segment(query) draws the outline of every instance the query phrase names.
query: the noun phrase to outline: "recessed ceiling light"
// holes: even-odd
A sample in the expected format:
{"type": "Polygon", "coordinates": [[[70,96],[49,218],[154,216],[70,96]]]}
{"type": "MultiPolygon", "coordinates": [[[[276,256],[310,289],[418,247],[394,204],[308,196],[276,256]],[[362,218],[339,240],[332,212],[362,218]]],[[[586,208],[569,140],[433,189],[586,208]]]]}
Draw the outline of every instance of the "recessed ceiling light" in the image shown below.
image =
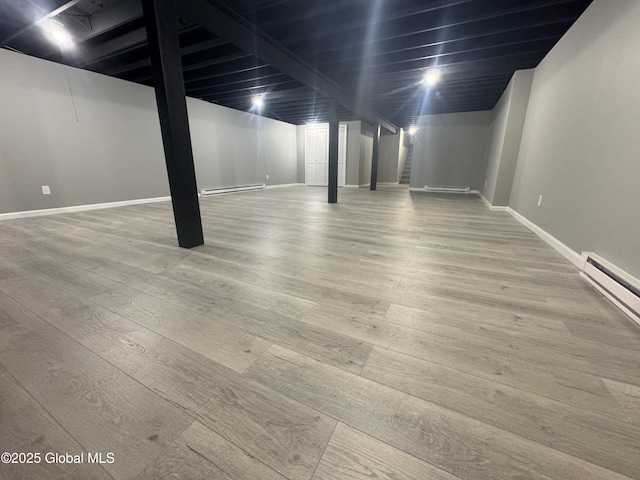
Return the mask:
{"type": "Polygon", "coordinates": [[[417,127],[415,126],[411,126],[408,128],[408,132],[410,135],[414,135],[417,131],[417,127]]]}
{"type": "Polygon", "coordinates": [[[259,109],[263,107],[264,104],[263,97],[258,95],[256,95],[252,97],[252,103],[255,107],[259,109]]]}
{"type": "Polygon", "coordinates": [[[73,47],[74,43],[70,33],[65,28],[63,24],[58,21],[47,18],[39,22],[39,24],[48,40],[57,45],[61,48],[66,49],[73,47]]]}
{"type": "Polygon", "coordinates": [[[425,73],[423,79],[423,83],[429,86],[433,86],[434,85],[440,80],[441,74],[441,69],[439,68],[429,68],[425,73]]]}

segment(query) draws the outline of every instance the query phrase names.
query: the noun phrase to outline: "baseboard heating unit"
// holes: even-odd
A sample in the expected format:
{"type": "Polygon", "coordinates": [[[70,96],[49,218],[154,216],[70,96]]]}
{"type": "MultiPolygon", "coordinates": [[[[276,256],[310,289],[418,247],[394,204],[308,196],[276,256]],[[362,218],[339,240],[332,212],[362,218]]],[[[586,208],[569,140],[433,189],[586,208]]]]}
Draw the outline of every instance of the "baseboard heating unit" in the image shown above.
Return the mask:
{"type": "Polygon", "coordinates": [[[461,186],[452,186],[430,185],[426,185],[423,190],[427,192],[440,193],[455,193],[470,194],[470,187],[468,186],[465,187],[461,186]]]}
{"type": "Polygon", "coordinates": [[[237,192],[253,190],[261,189],[265,189],[265,184],[252,184],[254,185],[249,185],[230,187],[208,188],[202,189],[200,192],[200,196],[203,197],[215,195],[220,194],[237,192]]]}
{"type": "Polygon", "coordinates": [[[640,325],[640,281],[617,267],[606,260],[591,252],[583,252],[581,258],[583,262],[580,275],[584,278],[636,322],[640,325]]]}

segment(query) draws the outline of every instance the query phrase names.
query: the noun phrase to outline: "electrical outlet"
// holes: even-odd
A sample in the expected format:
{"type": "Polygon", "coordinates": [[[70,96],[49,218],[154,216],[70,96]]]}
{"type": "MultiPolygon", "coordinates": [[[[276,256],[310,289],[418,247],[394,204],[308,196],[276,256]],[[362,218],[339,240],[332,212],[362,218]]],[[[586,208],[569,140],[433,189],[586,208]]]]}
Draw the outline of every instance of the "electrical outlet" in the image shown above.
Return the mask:
{"type": "Polygon", "coordinates": [[[40,188],[42,188],[42,191],[43,195],[47,195],[51,194],[50,187],[48,185],[44,185],[40,188]]]}
{"type": "Polygon", "coordinates": [[[266,178],[268,181],[269,177],[269,174],[266,174],[266,178]]]}
{"type": "Polygon", "coordinates": [[[488,181],[485,181],[484,184],[485,189],[486,188],[488,183],[488,181]]]}
{"type": "Polygon", "coordinates": [[[542,204],[543,195],[542,197],[542,195],[539,195],[538,202],[537,201],[537,205],[539,208],[542,204]]]}

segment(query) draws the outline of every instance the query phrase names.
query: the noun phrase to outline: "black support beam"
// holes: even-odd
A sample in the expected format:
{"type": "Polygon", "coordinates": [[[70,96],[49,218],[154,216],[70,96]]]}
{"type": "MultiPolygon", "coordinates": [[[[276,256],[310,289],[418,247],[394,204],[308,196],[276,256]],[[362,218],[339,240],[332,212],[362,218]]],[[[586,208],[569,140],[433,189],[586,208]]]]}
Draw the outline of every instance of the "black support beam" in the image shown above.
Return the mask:
{"type": "Polygon", "coordinates": [[[370,190],[375,191],[377,188],[378,164],[379,154],[379,145],[381,129],[380,124],[374,126],[373,144],[372,153],[371,175],[370,186],[370,190]]]}
{"type": "Polygon", "coordinates": [[[328,203],[337,203],[338,191],[338,147],[339,129],[338,106],[338,101],[332,98],[329,102],[329,131],[328,154],[328,203]]]}
{"type": "Polygon", "coordinates": [[[187,249],[204,244],[188,119],[179,47],[176,17],[177,13],[175,0],[142,0],[160,123],[179,246],[187,249]]]}
{"type": "Polygon", "coordinates": [[[399,130],[395,125],[371,109],[359,103],[354,95],[346,91],[333,81],[256,27],[219,0],[180,0],[179,5],[180,11],[214,34],[224,38],[246,52],[251,54],[298,81],[320,92],[325,96],[338,100],[341,104],[368,121],[378,124],[394,134],[399,130]]]}

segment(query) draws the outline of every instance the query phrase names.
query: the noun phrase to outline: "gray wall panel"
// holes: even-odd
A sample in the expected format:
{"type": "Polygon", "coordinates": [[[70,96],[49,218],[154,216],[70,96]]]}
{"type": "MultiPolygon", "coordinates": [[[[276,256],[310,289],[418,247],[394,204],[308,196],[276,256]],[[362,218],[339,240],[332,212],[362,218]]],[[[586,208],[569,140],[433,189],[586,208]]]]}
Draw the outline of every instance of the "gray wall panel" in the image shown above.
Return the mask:
{"type": "Polygon", "coordinates": [[[360,156],[361,140],[360,142],[361,128],[361,121],[348,121],[347,123],[347,153],[346,176],[346,185],[358,186],[359,182],[360,156]]]}
{"type": "Polygon", "coordinates": [[[491,204],[504,206],[508,205],[511,192],[528,104],[534,71],[534,69],[516,71],[507,88],[494,108],[492,115],[492,134],[489,147],[485,181],[482,192],[484,196],[491,204]]]}
{"type": "MultiPolygon", "coordinates": [[[[154,93],[151,88],[0,49],[0,106],[0,213],[119,201],[168,195],[169,191],[154,93]],[[41,185],[50,185],[52,194],[44,196],[41,191],[41,185]],[[72,102],[66,74],[73,93],[72,102]]],[[[295,183],[297,179],[295,126],[251,115],[189,98],[188,103],[198,184],[202,187],[238,185],[248,183],[295,183]]]]}
{"type": "Polygon", "coordinates": [[[371,175],[371,168],[373,148],[373,126],[363,121],[361,125],[360,146],[359,171],[359,186],[370,185],[371,175]]]}
{"type": "Polygon", "coordinates": [[[414,136],[414,147],[410,187],[421,188],[427,185],[466,186],[479,191],[483,182],[491,129],[491,111],[486,111],[420,116],[417,123],[418,130],[414,136]]]}
{"type": "Polygon", "coordinates": [[[380,136],[378,175],[377,181],[386,183],[397,182],[397,176],[400,147],[401,133],[400,132],[396,134],[385,134],[380,136]]]}
{"type": "Polygon", "coordinates": [[[576,251],[593,251],[640,278],[640,223],[639,218],[640,194],[640,101],[638,47],[640,43],[640,2],[633,0],[595,0],[537,68],[535,73],[510,204],[515,210],[576,251]],[[536,207],[538,197],[543,194],[542,207],[536,207]]]}

